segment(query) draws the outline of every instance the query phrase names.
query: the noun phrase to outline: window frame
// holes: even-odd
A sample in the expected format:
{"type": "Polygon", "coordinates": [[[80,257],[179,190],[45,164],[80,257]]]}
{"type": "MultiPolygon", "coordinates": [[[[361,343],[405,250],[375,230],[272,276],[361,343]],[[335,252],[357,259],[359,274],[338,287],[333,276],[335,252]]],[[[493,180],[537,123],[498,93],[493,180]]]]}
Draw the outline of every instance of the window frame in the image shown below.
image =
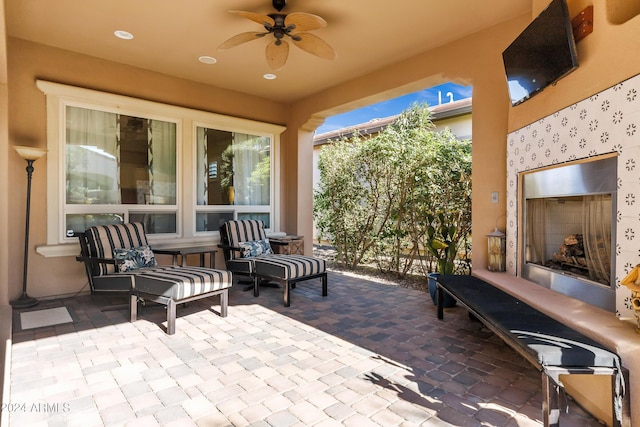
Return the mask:
{"type": "MultiPolygon", "coordinates": [[[[88,109],[123,115],[139,117],[145,119],[157,120],[174,123],[176,127],[176,201],[175,205],[127,204],[67,204],[66,199],[66,189],[64,185],[59,185],[61,210],[59,238],[61,243],[74,243],[78,238],[66,236],[65,217],[69,214],[90,214],[94,213],[117,214],[124,214],[124,221],[128,222],[130,213],[176,213],[176,233],[164,233],[160,236],[167,238],[178,238],[181,234],[181,220],[182,200],[181,189],[182,171],[181,152],[178,148],[183,145],[181,126],[182,122],[179,118],[154,114],[147,114],[141,111],[135,111],[73,100],[61,99],[61,114],[60,125],[66,122],[66,111],[68,106],[88,109]]],[[[62,131],[62,138],[60,142],[64,147],[58,147],[58,160],[61,165],[62,182],[66,182],[66,126],[62,131]]],[[[149,234],[148,237],[155,237],[160,235],[149,234]]]]}
{"type": "Polygon", "coordinates": [[[267,209],[271,219],[271,226],[268,231],[275,232],[279,230],[279,212],[280,200],[279,193],[280,183],[279,162],[280,134],[286,130],[284,126],[250,120],[136,98],[56,83],[37,79],[36,84],[46,97],[47,149],[47,185],[46,244],[37,247],[37,252],[46,257],[77,255],[77,238],[67,237],[65,228],[66,182],[66,161],[65,156],[66,136],[65,113],[67,105],[77,106],[141,117],[176,122],[176,205],[78,205],[87,214],[99,209],[101,213],[111,213],[106,209],[122,214],[122,207],[131,212],[139,211],[176,212],[176,234],[153,234],[148,236],[151,243],[156,244],[189,245],[210,243],[219,240],[219,231],[196,232],[196,214],[198,210],[196,195],[196,125],[226,131],[271,137],[271,175],[270,202],[269,206],[201,206],[205,208],[216,208],[220,211],[234,211],[234,217],[248,209],[254,212],[262,212],[254,208],[267,209]]]}

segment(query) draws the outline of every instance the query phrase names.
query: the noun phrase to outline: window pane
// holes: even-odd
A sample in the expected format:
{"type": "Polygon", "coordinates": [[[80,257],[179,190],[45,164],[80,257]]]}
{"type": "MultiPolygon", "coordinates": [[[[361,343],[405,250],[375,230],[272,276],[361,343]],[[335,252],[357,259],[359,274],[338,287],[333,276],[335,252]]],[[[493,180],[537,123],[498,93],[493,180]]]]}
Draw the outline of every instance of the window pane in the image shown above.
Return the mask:
{"type": "Polygon", "coordinates": [[[124,222],[124,214],[68,214],[66,217],[66,237],[72,237],[74,232],[82,232],[90,227],[100,225],[120,224],[124,222]]]}
{"type": "Polygon", "coordinates": [[[264,224],[267,229],[271,227],[270,224],[270,215],[267,213],[239,213],[238,215],[238,219],[241,220],[259,220],[263,221],[264,224]]]}
{"type": "Polygon", "coordinates": [[[67,106],[66,151],[66,200],[68,204],[121,204],[119,188],[118,122],[116,114],[67,106]]]}
{"type": "Polygon", "coordinates": [[[219,231],[219,227],[225,222],[234,219],[234,212],[207,212],[203,213],[196,213],[196,231],[198,232],[215,231],[219,231]]]}
{"type": "Polygon", "coordinates": [[[198,166],[197,171],[198,205],[253,205],[268,206],[270,201],[271,163],[270,159],[271,141],[269,137],[251,135],[204,128],[197,128],[197,144],[198,166]]]}
{"type": "Polygon", "coordinates": [[[66,106],[66,204],[141,204],[176,205],[176,124],[174,123],[111,113],[77,107],[66,106]]]}
{"type": "Polygon", "coordinates": [[[171,234],[175,234],[177,230],[176,226],[177,218],[175,213],[149,213],[137,212],[135,213],[130,213],[129,218],[129,222],[140,222],[144,224],[146,233],[149,234],[160,234],[164,233],[171,234]]]}

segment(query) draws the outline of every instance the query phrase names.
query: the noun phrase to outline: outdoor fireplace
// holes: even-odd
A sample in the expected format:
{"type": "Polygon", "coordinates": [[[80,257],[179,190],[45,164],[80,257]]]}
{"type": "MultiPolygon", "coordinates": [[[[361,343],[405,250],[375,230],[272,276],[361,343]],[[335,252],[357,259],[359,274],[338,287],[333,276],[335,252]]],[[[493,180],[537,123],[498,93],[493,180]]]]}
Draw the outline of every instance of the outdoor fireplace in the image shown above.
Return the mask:
{"type": "Polygon", "coordinates": [[[615,224],[617,177],[617,157],[601,159],[559,166],[523,174],[522,202],[523,212],[521,228],[523,238],[522,263],[522,277],[549,288],[613,312],[615,311],[615,224]]]}

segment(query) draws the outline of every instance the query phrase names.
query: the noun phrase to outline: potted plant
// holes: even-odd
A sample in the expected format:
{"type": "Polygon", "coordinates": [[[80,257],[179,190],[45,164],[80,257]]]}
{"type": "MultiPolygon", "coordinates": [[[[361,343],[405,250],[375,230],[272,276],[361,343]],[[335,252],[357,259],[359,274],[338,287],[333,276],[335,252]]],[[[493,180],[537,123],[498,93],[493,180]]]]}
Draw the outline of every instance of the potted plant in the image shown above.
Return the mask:
{"type": "MultiPolygon", "coordinates": [[[[457,238],[456,213],[445,214],[440,211],[437,215],[427,214],[428,225],[426,234],[427,239],[425,243],[425,247],[430,254],[436,259],[437,271],[427,274],[429,288],[429,292],[434,303],[437,304],[436,291],[436,282],[439,275],[453,274],[455,267],[454,261],[457,254],[457,238]]],[[[456,305],[456,300],[445,292],[444,299],[444,307],[452,307],[456,305]]]]}

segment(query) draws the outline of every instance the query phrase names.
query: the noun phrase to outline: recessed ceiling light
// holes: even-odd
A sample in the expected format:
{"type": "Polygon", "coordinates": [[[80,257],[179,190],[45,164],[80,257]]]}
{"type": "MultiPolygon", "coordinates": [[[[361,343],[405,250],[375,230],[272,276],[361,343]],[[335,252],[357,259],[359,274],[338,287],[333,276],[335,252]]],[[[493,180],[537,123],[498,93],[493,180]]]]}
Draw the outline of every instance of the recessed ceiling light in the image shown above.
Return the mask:
{"type": "Polygon", "coordinates": [[[119,38],[122,39],[126,40],[130,40],[134,38],[133,34],[132,34],[129,32],[122,30],[116,30],[115,32],[114,30],[114,35],[119,38]]]}
{"type": "Polygon", "coordinates": [[[278,77],[274,74],[268,73],[269,74],[264,74],[263,77],[264,78],[268,80],[273,80],[277,78],[278,77]]]}
{"type": "Polygon", "coordinates": [[[200,62],[206,64],[215,64],[217,61],[217,59],[213,57],[209,56],[200,56],[199,59],[200,62]]]}

